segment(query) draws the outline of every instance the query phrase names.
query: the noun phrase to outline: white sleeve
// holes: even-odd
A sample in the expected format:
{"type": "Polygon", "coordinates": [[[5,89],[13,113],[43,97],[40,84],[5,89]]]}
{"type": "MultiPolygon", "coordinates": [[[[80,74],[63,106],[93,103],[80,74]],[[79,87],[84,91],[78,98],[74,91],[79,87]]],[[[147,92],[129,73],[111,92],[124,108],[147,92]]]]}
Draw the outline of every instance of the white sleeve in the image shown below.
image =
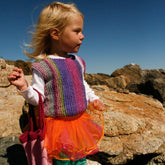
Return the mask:
{"type": "Polygon", "coordinates": [[[85,87],[86,97],[86,98],[88,102],[93,102],[94,100],[99,99],[99,97],[95,95],[94,91],[90,88],[86,81],[84,79],[84,83],[83,81],[85,87]]]}
{"type": "Polygon", "coordinates": [[[39,97],[37,92],[33,89],[35,89],[39,92],[40,92],[41,95],[43,100],[44,100],[44,84],[45,84],[43,79],[41,75],[35,70],[33,70],[33,75],[32,73],[33,78],[31,87],[30,84],[27,89],[23,91],[21,91],[22,95],[28,103],[33,104],[31,105],[37,106],[39,101],[39,97]]]}

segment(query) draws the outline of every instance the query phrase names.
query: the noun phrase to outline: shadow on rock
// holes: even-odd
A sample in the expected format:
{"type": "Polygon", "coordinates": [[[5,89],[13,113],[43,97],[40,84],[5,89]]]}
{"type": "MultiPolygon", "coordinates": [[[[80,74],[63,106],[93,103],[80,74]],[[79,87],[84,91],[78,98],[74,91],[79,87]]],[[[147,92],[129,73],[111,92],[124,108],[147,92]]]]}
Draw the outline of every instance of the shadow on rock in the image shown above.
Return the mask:
{"type": "Polygon", "coordinates": [[[20,144],[17,144],[13,145],[9,147],[8,147],[6,151],[7,151],[7,156],[9,165],[28,165],[27,160],[23,146],[20,144]]]}
{"type": "Polygon", "coordinates": [[[110,155],[104,152],[100,152],[99,150],[99,152],[93,155],[91,155],[87,156],[87,159],[98,162],[99,163],[102,165],[113,165],[109,162],[108,158],[110,158],[110,155]]]}
{"type": "Polygon", "coordinates": [[[29,129],[29,113],[28,115],[29,110],[29,106],[27,102],[25,101],[23,106],[22,107],[22,113],[19,120],[20,127],[22,132],[23,132],[29,129]]]}

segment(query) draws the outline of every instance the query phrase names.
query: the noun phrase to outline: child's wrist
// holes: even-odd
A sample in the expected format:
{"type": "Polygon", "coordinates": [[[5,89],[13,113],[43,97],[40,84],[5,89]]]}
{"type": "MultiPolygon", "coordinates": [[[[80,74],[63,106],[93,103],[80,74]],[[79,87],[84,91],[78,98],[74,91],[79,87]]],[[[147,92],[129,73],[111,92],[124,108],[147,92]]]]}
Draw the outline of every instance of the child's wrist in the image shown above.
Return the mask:
{"type": "Polygon", "coordinates": [[[17,86],[18,90],[23,91],[27,89],[28,88],[28,84],[26,80],[25,83],[23,86],[17,86]]]}
{"type": "Polygon", "coordinates": [[[29,87],[25,86],[21,86],[23,87],[18,87],[17,86],[18,90],[23,91],[27,89],[29,87]]]}

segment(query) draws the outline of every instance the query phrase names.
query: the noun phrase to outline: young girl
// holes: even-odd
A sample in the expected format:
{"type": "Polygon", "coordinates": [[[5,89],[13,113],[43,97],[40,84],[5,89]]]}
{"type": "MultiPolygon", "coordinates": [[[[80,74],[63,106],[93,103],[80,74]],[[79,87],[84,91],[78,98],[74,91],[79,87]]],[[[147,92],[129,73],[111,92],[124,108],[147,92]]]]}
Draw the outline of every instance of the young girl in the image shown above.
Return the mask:
{"type": "Polygon", "coordinates": [[[70,55],[67,53],[77,53],[84,38],[83,32],[83,14],[72,4],[65,4],[58,2],[54,2],[43,9],[39,17],[33,37],[29,46],[29,48],[33,48],[31,53],[25,52],[28,57],[36,59],[36,61],[32,65],[32,71],[33,79],[31,87],[27,82],[21,69],[15,68],[8,78],[10,82],[20,90],[24,98],[32,105],[37,106],[39,99],[37,92],[33,89],[37,89],[41,94],[43,99],[45,116],[46,130],[44,144],[44,146],[47,150],[48,156],[53,159],[53,164],[86,164],[86,159],[84,158],[88,155],[95,154],[98,150],[97,144],[101,139],[103,135],[103,128],[98,125],[97,115],[94,111],[90,115],[86,110],[89,103],[93,109],[103,110],[103,104],[90,88],[84,79],[85,67],[85,63],[82,58],[75,55],[70,55]]]}

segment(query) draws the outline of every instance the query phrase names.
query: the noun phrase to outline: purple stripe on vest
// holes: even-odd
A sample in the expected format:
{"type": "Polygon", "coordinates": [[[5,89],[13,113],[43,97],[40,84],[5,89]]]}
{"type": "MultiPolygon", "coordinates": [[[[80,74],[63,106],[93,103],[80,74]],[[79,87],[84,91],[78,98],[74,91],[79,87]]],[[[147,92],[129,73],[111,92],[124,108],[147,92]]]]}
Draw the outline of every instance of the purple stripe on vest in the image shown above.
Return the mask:
{"type": "Polygon", "coordinates": [[[69,63],[73,63],[73,59],[61,60],[57,59],[59,60],[54,59],[53,61],[54,61],[57,67],[58,69],[59,67],[60,72],[62,85],[63,93],[63,99],[65,107],[65,112],[67,116],[71,116],[75,113],[73,113],[73,109],[76,110],[77,108],[78,107],[73,107],[73,103],[76,103],[74,91],[73,84],[72,80],[70,76],[69,69],[67,68],[67,64],[69,63]],[[70,97],[71,96],[73,97],[70,97]]]}
{"type": "Polygon", "coordinates": [[[82,109],[86,109],[86,105],[81,103],[84,102],[86,100],[85,95],[84,84],[83,86],[82,70],[80,64],[79,64],[76,59],[75,61],[73,61],[69,63],[67,63],[67,67],[69,71],[70,77],[71,81],[72,79],[72,84],[74,93],[75,103],[76,103],[75,106],[76,106],[75,109],[72,110],[77,111],[76,113],[81,113],[81,111],[82,109]]]}
{"type": "Polygon", "coordinates": [[[78,61],[76,61],[75,66],[76,64],[76,68],[78,68],[76,74],[77,72],[77,74],[76,78],[79,74],[81,76],[79,80],[80,80],[78,84],[77,80],[75,80],[76,84],[75,83],[74,87],[77,86],[75,89],[76,93],[78,94],[76,98],[77,98],[76,101],[78,105],[78,109],[86,109],[87,107],[87,103],[85,89],[83,82],[83,78],[82,71],[81,67],[78,61]],[[82,102],[86,102],[86,104],[82,104],[82,102]],[[81,95],[80,94],[81,91],[81,95]],[[81,98],[79,97],[81,96],[81,98]]]}

